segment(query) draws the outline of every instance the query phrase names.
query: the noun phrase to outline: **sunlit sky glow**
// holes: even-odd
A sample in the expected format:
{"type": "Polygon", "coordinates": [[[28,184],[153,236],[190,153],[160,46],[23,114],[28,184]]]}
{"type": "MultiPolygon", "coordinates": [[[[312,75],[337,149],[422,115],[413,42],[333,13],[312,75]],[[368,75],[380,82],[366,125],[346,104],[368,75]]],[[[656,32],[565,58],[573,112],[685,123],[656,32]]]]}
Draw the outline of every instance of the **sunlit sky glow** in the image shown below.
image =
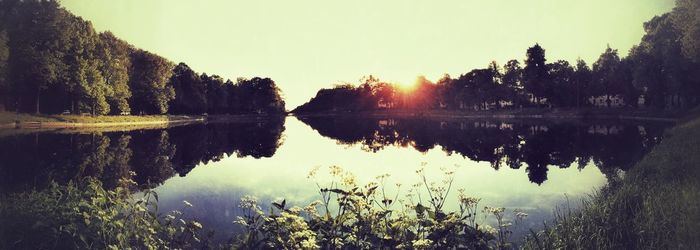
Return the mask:
{"type": "Polygon", "coordinates": [[[273,78],[282,89],[290,109],[308,100],[320,89],[341,82],[357,82],[362,76],[372,74],[383,80],[398,82],[412,82],[418,74],[434,81],[445,73],[456,76],[478,67],[485,67],[494,59],[501,65],[510,59],[524,60],[526,48],[538,42],[546,49],[548,61],[561,59],[573,61],[580,57],[591,64],[608,44],[625,55],[631,46],[638,43],[643,34],[642,23],[654,16],[669,11],[673,6],[673,0],[523,0],[387,1],[360,0],[356,1],[312,0],[284,1],[205,1],[169,0],[148,1],[134,0],[109,1],[105,0],[65,0],[61,3],[73,13],[91,21],[98,31],[110,30],[119,37],[138,47],[157,53],[176,63],[185,62],[199,73],[217,74],[225,78],[264,76],[273,78]]]}

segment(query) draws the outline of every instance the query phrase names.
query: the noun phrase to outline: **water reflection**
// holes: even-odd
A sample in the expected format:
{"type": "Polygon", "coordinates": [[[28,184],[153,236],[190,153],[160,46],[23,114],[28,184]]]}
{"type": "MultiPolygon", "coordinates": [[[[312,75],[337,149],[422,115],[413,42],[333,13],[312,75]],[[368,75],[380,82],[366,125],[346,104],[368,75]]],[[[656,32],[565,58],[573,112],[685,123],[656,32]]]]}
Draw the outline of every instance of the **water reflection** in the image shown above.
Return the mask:
{"type": "Polygon", "coordinates": [[[474,161],[487,162],[495,169],[506,167],[518,169],[524,166],[531,182],[541,184],[548,179],[547,174],[549,166],[565,168],[575,165],[582,168],[592,161],[603,173],[612,174],[617,169],[627,170],[660,141],[663,130],[668,124],[658,123],[641,123],[628,121],[550,122],[539,120],[508,120],[500,121],[453,119],[397,118],[318,117],[300,117],[299,119],[316,130],[323,136],[335,139],[338,143],[350,145],[360,144],[365,151],[377,152],[389,146],[411,147],[420,152],[426,152],[439,145],[448,155],[457,154],[474,161]]]}
{"type": "Polygon", "coordinates": [[[65,131],[48,132],[0,137],[0,188],[5,191],[19,191],[43,187],[52,181],[63,183],[89,176],[98,178],[109,188],[117,186],[120,179],[130,177],[130,170],[134,173],[133,179],[142,187],[153,187],[159,185],[176,174],[184,176],[200,163],[207,164],[229,156],[244,157],[251,156],[255,158],[272,157],[282,142],[282,134],[284,127],[284,119],[273,119],[247,122],[201,124],[164,129],[98,133],[65,131]]]}
{"type": "MultiPolygon", "coordinates": [[[[101,179],[107,187],[117,187],[119,179],[135,172],[134,180],[142,187],[155,187],[160,197],[159,206],[162,211],[183,210],[208,228],[216,230],[218,240],[226,240],[237,227],[231,222],[240,212],[237,206],[239,197],[249,194],[259,197],[264,206],[275,200],[286,199],[289,204],[303,206],[318,198],[318,190],[313,181],[324,183],[325,179],[309,180],[306,174],[315,166],[338,165],[357,175],[358,183],[369,183],[378,175],[391,174],[388,184],[402,183],[406,187],[418,181],[415,171],[425,161],[428,165],[426,173],[432,180],[440,180],[440,167],[458,165],[455,175],[455,188],[466,188],[469,194],[483,199],[485,205],[524,209],[530,215],[520,234],[549,218],[552,208],[563,201],[565,194],[573,200],[589,193],[615,177],[618,169],[628,169],[659,141],[662,130],[671,124],[625,121],[549,122],[541,120],[488,120],[358,117],[288,117],[274,120],[255,120],[246,122],[201,124],[163,129],[95,133],[68,131],[48,132],[0,137],[0,190],[12,192],[41,188],[51,181],[65,182],[91,176],[101,179]],[[194,207],[183,207],[183,200],[189,201],[194,207]]],[[[452,195],[445,206],[449,211],[458,208],[452,195]]]]}

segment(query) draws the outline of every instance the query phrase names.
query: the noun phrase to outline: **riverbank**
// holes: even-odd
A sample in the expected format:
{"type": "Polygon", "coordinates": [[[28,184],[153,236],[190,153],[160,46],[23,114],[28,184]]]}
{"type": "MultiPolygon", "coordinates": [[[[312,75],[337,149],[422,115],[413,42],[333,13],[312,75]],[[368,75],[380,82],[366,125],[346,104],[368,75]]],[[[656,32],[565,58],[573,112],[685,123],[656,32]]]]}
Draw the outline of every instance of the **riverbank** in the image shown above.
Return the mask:
{"type": "Polygon", "coordinates": [[[673,121],[682,117],[688,111],[680,110],[635,109],[627,108],[613,108],[609,109],[593,108],[572,109],[548,108],[524,108],[522,109],[512,109],[481,111],[441,110],[418,111],[412,110],[385,110],[371,111],[349,112],[333,112],[305,113],[293,114],[294,116],[301,117],[328,116],[346,116],[350,115],[365,116],[373,116],[418,117],[453,118],[485,118],[508,119],[520,119],[524,118],[531,119],[588,119],[592,118],[599,119],[619,119],[642,120],[669,121],[673,121]]]}
{"type": "Polygon", "coordinates": [[[201,122],[206,118],[202,116],[183,116],[161,115],[137,116],[92,116],[70,115],[38,115],[17,113],[5,112],[0,112],[0,128],[8,128],[12,129],[23,128],[31,129],[52,128],[72,128],[95,127],[133,126],[144,126],[201,122]]]}
{"type": "Polygon", "coordinates": [[[555,219],[542,231],[529,237],[523,247],[527,249],[693,249],[700,248],[700,190],[700,125],[700,117],[695,111],[692,117],[685,118],[683,122],[670,129],[664,134],[662,143],[657,146],[633,168],[620,176],[620,180],[612,181],[609,185],[582,202],[582,209],[574,211],[564,208],[555,212],[555,219]]]}
{"type": "Polygon", "coordinates": [[[283,117],[280,115],[222,115],[200,116],[170,115],[127,116],[92,116],[70,115],[39,115],[5,112],[0,112],[0,129],[33,129],[92,128],[115,127],[162,127],[184,125],[197,123],[214,122],[239,122],[260,121],[274,118],[283,117]]]}

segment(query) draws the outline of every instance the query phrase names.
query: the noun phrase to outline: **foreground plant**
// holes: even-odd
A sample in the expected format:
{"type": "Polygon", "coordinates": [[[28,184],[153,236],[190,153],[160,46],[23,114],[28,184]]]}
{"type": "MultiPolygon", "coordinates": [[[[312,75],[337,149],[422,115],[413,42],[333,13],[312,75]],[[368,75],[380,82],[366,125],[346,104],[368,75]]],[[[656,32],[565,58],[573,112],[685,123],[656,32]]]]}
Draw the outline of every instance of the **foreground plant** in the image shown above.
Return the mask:
{"type": "Polygon", "coordinates": [[[15,194],[2,197],[0,204],[0,222],[4,229],[0,230],[0,249],[7,249],[165,249],[198,248],[208,244],[201,233],[202,225],[193,220],[185,220],[180,212],[174,211],[166,215],[159,215],[157,207],[158,196],[153,190],[145,190],[141,197],[136,198],[126,186],[132,181],[127,180],[123,182],[124,185],[113,190],[105,190],[99,180],[87,179],[83,182],[64,185],[51,184],[46,190],[15,194]]]}
{"type": "MultiPolygon", "coordinates": [[[[463,189],[459,191],[459,211],[449,212],[443,210],[446,199],[451,190],[454,172],[445,170],[442,185],[429,182],[422,170],[416,171],[422,181],[412,186],[404,197],[398,198],[401,185],[396,185],[395,194],[389,194],[385,184],[388,175],[378,176],[375,181],[362,186],[357,184],[354,175],[336,166],[329,168],[333,180],[326,185],[317,184],[321,200],[314,202],[303,208],[293,206],[288,208],[286,201],[274,202],[269,213],[264,213],[254,197],[246,196],[241,201],[240,206],[246,212],[235,221],[245,229],[236,242],[235,247],[250,249],[270,248],[295,249],[428,249],[451,248],[477,249],[508,248],[506,231],[509,225],[505,224],[501,207],[499,217],[499,230],[480,226],[476,221],[479,199],[466,196],[463,189]]],[[[313,178],[318,169],[314,169],[308,177],[313,178]]]]}

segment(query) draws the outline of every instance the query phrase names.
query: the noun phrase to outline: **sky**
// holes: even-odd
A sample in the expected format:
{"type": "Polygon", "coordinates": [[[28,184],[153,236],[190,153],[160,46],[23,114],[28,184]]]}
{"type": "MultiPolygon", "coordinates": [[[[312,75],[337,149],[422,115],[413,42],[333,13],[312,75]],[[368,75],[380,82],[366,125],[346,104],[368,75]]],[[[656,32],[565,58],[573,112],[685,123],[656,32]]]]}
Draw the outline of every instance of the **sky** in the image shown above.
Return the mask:
{"type": "Polygon", "coordinates": [[[421,74],[434,81],[446,73],[454,77],[476,68],[484,68],[493,60],[502,65],[510,59],[524,60],[526,48],[538,43],[545,49],[548,61],[565,60],[573,62],[579,57],[592,64],[608,45],[625,55],[633,45],[638,44],[644,33],[642,24],[654,16],[670,11],[675,0],[454,0],[450,1],[376,0],[337,1],[333,0],[258,1],[132,0],[63,0],[61,4],[73,13],[90,21],[98,31],[109,31],[135,46],[158,54],[176,63],[184,62],[199,73],[215,74],[234,80],[239,77],[271,77],[281,88],[289,110],[309,100],[320,88],[328,88],[339,83],[358,83],[363,76],[373,75],[382,80],[400,83],[411,83],[421,74]]]}

